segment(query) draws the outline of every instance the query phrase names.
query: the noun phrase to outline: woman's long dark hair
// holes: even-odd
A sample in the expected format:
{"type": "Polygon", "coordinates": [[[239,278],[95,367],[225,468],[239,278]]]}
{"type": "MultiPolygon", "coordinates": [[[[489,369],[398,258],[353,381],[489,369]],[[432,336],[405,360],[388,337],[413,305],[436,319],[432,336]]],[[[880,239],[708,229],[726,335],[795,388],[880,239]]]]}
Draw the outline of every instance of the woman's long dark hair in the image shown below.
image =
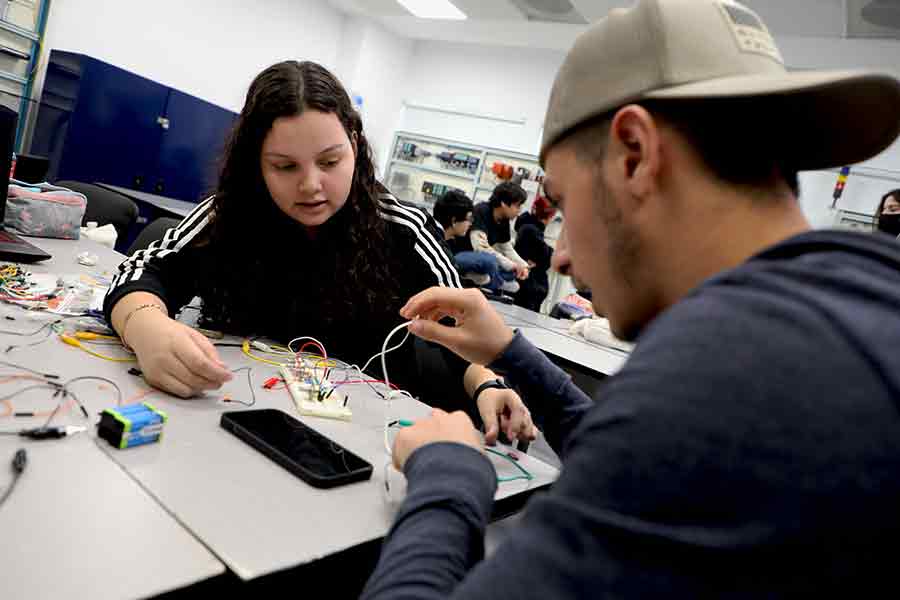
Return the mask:
{"type": "MultiPolygon", "coordinates": [[[[376,180],[374,164],[360,118],[343,86],[327,69],[313,62],[284,61],[266,69],[252,82],[244,105],[225,148],[214,203],[214,213],[209,242],[212,258],[209,272],[211,293],[204,300],[204,319],[234,333],[278,335],[266,321],[266,298],[273,294],[292,295],[300,299],[298,310],[304,310],[304,298],[308,309],[317,311],[313,318],[322,325],[357,314],[382,312],[392,298],[387,298],[394,286],[388,270],[384,223],[378,214],[377,197],[383,189],[376,180]],[[260,160],[263,142],[277,118],[297,116],[308,109],[336,115],[349,138],[357,143],[353,180],[346,204],[317,230],[314,242],[300,224],[293,221],[276,207],[263,178],[260,160]]],[[[292,315],[280,315],[285,326],[292,315]]]]}

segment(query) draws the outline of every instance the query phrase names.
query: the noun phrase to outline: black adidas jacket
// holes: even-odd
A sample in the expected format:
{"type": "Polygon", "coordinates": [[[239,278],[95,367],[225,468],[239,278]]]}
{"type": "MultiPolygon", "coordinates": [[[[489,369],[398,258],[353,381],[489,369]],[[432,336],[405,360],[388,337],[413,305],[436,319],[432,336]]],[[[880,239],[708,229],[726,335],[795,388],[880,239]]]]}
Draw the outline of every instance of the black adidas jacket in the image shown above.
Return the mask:
{"type": "MultiPolygon", "coordinates": [[[[258,286],[258,323],[254,323],[254,333],[284,342],[299,336],[312,336],[322,341],[331,356],[361,366],[380,350],[386,334],[403,321],[397,312],[410,296],[432,286],[462,287],[455,265],[443,241],[443,233],[432,217],[419,208],[400,202],[387,192],[379,197],[379,214],[386,223],[389,265],[395,284],[394,295],[376,315],[362,311],[326,324],[320,316],[322,308],[342,294],[359,294],[354,290],[328,289],[327,297],[310,298],[311,282],[328,282],[327,262],[314,246],[307,247],[298,239],[296,268],[284,270],[282,261],[266,261],[266,250],[248,247],[247,252],[259,254],[258,269],[265,271],[266,286],[258,286]]],[[[194,298],[211,294],[212,285],[209,280],[211,253],[202,242],[209,232],[214,203],[211,198],[199,204],[177,227],[169,229],[159,240],[125,260],[118,269],[105,300],[104,309],[107,319],[117,301],[130,292],[145,291],[160,296],[172,316],[194,298]]],[[[401,349],[388,354],[387,365],[391,380],[432,405],[453,409],[466,406],[462,380],[467,364],[450,352],[410,338],[401,349]]],[[[376,360],[367,371],[381,379],[380,361],[376,360]]],[[[393,346],[402,339],[402,331],[391,340],[393,346]]]]}

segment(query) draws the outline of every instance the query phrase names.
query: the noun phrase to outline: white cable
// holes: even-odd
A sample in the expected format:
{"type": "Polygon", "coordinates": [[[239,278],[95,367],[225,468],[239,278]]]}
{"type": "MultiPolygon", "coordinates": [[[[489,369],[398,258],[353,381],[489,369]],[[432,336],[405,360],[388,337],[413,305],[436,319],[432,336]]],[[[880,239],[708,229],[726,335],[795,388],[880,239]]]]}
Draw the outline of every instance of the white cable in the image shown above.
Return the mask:
{"type": "MultiPolygon", "coordinates": [[[[413,397],[407,392],[402,390],[395,391],[391,389],[389,377],[386,366],[386,361],[385,357],[387,353],[400,347],[405,342],[409,335],[409,330],[407,329],[406,335],[398,345],[387,351],[387,346],[391,338],[400,330],[409,326],[412,322],[410,321],[397,326],[386,337],[382,346],[381,359],[384,382],[387,389],[387,394],[385,399],[384,444],[387,458],[386,458],[383,476],[385,485],[384,491],[386,499],[390,502],[392,499],[389,481],[389,471],[392,460],[392,450],[390,443],[389,435],[391,408],[391,401],[395,396],[405,396],[411,398],[413,397]]],[[[374,356],[366,363],[366,367],[376,357],[374,356]]]]}
{"type": "MultiPolygon", "coordinates": [[[[390,389],[390,383],[386,366],[386,361],[385,356],[388,351],[387,346],[390,340],[397,332],[413,323],[413,321],[408,321],[394,328],[386,337],[382,346],[381,359],[384,381],[388,388],[388,397],[390,398],[393,393],[390,389]]],[[[405,336],[403,341],[405,341],[409,334],[409,330],[407,328],[407,335],[405,336]]],[[[393,350],[401,346],[403,342],[402,341],[399,345],[391,349],[393,350]]]]}
{"type": "Polygon", "coordinates": [[[287,346],[290,351],[291,352],[296,355],[298,352],[293,351],[292,347],[293,343],[299,341],[308,340],[314,342],[319,345],[319,346],[323,352],[323,358],[327,359],[327,352],[325,349],[325,345],[320,342],[316,339],[308,336],[303,336],[292,339],[287,346]]]}
{"type": "MultiPolygon", "coordinates": [[[[398,349],[405,343],[408,338],[410,334],[408,329],[402,341],[395,346],[387,350],[380,353],[377,353],[370,358],[360,370],[361,373],[366,371],[372,361],[377,358],[398,349]]],[[[393,335],[393,331],[388,337],[388,339],[393,335]]],[[[407,325],[406,323],[400,327],[407,325]]]]}

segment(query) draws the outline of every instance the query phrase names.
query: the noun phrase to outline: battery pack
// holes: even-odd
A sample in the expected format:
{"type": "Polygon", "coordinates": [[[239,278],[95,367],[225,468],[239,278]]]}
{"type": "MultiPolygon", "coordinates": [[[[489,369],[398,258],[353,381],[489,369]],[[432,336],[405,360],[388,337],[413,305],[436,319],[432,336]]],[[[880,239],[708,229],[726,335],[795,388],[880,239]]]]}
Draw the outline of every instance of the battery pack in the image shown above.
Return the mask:
{"type": "Polygon", "coordinates": [[[162,436],[164,424],[167,420],[167,414],[149,403],[136,404],[103,410],[98,427],[98,435],[116,448],[123,449],[158,441],[162,436]]]}

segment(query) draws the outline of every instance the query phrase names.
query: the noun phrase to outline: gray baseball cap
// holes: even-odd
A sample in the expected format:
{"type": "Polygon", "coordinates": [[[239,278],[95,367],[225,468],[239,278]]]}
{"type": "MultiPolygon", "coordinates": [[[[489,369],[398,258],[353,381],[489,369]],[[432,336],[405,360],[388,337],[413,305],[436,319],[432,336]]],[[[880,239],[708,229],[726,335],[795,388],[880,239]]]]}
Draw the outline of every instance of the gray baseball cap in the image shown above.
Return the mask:
{"type": "MultiPolygon", "coordinates": [[[[556,78],[550,98],[541,147],[541,164],[545,163],[547,151],[579,125],[632,102],[650,99],[715,99],[746,98],[759,99],[760,111],[775,111],[788,116],[792,127],[780,138],[774,130],[772,142],[794,160],[793,166],[800,170],[825,168],[862,162],[887,148],[900,135],[900,82],[892,75],[868,71],[810,71],[788,72],[771,34],[756,13],[732,0],[640,0],[631,9],[617,9],[583,33],[568,54],[556,78]]],[[[743,117],[735,113],[736,122],[743,117]]]]}

